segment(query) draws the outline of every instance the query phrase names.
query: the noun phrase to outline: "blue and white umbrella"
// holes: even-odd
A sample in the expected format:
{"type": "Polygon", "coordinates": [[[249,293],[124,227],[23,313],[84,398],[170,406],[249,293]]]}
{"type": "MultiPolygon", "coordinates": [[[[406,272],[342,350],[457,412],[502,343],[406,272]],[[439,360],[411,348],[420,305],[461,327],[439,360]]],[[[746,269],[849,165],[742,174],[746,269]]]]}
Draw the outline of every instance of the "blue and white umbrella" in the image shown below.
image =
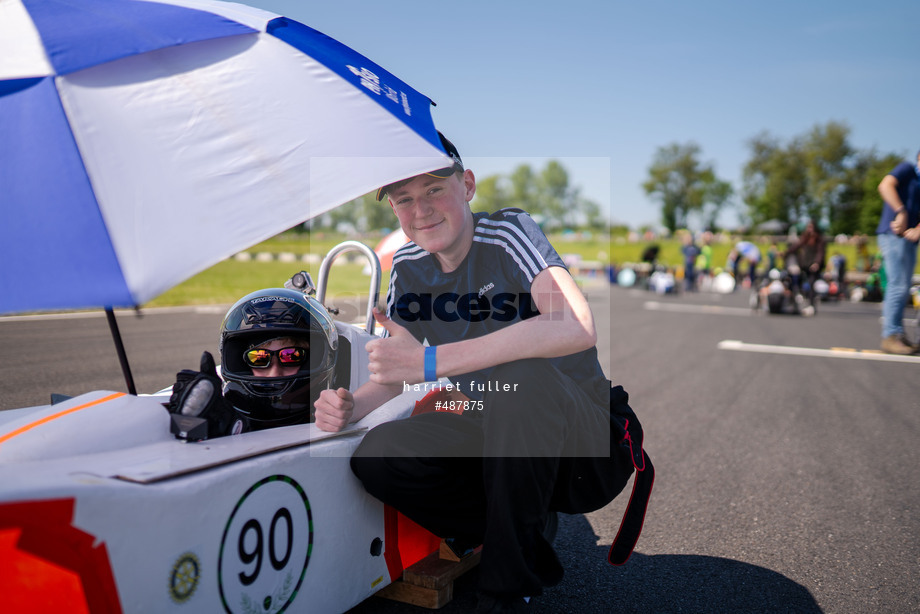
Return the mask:
{"type": "Polygon", "coordinates": [[[140,305],[187,278],[238,251],[392,181],[448,165],[430,115],[430,100],[363,56],[303,24],[245,5],[207,0],[0,0],[0,313],[72,308],[140,305]]]}

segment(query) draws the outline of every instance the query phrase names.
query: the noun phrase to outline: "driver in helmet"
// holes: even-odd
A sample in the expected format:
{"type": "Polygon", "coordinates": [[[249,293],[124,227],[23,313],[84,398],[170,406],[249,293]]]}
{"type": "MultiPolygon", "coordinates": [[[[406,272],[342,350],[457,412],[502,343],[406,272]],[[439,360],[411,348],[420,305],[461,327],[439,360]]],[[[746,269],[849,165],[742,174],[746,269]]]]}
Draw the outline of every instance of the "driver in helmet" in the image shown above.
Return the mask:
{"type": "Polygon", "coordinates": [[[193,439],[222,436],[252,430],[313,422],[312,408],[322,389],[332,386],[339,336],[325,308],[314,299],[298,291],[281,288],[270,288],[254,292],[242,298],[229,309],[221,325],[220,346],[222,383],[217,374],[213,359],[208,351],[203,353],[200,372],[184,371],[179,373],[168,408],[173,415],[173,431],[182,438],[193,439]],[[192,416],[206,423],[206,435],[176,426],[177,420],[189,427],[190,421],[174,416],[192,416]]]}

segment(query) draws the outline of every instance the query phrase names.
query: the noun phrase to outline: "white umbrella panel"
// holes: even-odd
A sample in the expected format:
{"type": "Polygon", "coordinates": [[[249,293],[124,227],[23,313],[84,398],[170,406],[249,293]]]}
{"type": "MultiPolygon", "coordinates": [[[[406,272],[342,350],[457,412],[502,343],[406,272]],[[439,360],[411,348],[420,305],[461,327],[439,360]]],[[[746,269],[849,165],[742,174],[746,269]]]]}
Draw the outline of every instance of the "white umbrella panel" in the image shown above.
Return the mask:
{"type": "Polygon", "coordinates": [[[4,218],[0,230],[0,313],[94,307],[136,306],[242,249],[392,181],[449,165],[430,115],[430,100],[363,56],[301,23],[244,5],[206,0],[0,0],[0,209],[4,218]]]}

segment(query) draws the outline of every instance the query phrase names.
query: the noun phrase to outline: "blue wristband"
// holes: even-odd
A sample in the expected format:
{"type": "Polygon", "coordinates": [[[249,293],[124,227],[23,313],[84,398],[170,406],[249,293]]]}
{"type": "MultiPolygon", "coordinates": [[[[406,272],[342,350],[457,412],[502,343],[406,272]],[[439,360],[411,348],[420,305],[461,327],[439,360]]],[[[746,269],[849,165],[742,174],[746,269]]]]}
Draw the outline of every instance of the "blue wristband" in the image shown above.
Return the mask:
{"type": "Polygon", "coordinates": [[[425,381],[437,381],[436,354],[436,346],[429,346],[425,347],[424,362],[424,375],[425,381]]]}

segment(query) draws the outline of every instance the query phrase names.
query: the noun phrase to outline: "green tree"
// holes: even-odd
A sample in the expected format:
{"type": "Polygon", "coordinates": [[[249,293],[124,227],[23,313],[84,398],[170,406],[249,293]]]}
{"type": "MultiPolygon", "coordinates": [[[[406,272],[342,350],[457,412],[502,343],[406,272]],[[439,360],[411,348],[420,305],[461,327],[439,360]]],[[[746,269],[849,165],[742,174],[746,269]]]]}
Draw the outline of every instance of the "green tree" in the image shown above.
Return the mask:
{"type": "Polygon", "coordinates": [[[476,193],[471,204],[471,210],[478,211],[493,212],[505,207],[510,206],[512,201],[501,175],[491,175],[481,179],[477,178],[476,193]]]}
{"type": "Polygon", "coordinates": [[[805,157],[796,142],[784,147],[778,140],[766,133],[762,133],[748,142],[752,155],[742,171],[743,183],[742,194],[753,226],[773,218],[790,224],[798,222],[805,214],[807,194],[807,178],[805,157]]]}
{"type": "Polygon", "coordinates": [[[592,200],[579,197],[579,210],[583,217],[584,225],[595,230],[602,230],[609,225],[601,210],[600,204],[592,200]]]}
{"type": "Polygon", "coordinates": [[[577,196],[577,191],[573,191],[569,186],[568,173],[558,161],[551,160],[535,178],[536,189],[540,213],[553,222],[549,226],[570,226],[574,212],[577,196]]]}
{"type": "MultiPolygon", "coordinates": [[[[528,164],[519,164],[509,176],[493,175],[477,179],[476,194],[470,204],[473,211],[493,212],[506,207],[517,207],[526,211],[549,228],[584,226],[600,229],[605,227],[606,221],[598,204],[581,196],[579,188],[571,185],[568,172],[560,162],[552,160],[538,173],[528,164]]],[[[369,193],[329,212],[311,224],[314,227],[329,227],[334,228],[343,223],[353,224],[358,231],[365,232],[395,227],[397,223],[387,202],[376,202],[374,193],[369,193]]]]}
{"type": "Polygon", "coordinates": [[[657,149],[649,170],[649,178],[642,185],[647,195],[659,201],[662,213],[662,222],[672,233],[679,228],[686,227],[689,214],[696,213],[714,219],[731,194],[731,186],[717,178],[712,165],[703,163],[699,160],[701,149],[695,142],[685,144],[674,143],[657,149]],[[704,208],[709,205],[708,215],[704,208]]]}
{"type": "Polygon", "coordinates": [[[795,224],[809,218],[821,223],[827,223],[829,233],[873,233],[881,210],[881,200],[877,192],[877,186],[882,177],[900,160],[899,156],[855,149],[849,142],[850,129],[846,124],[834,121],[814,127],[806,133],[783,143],[765,132],[748,141],[752,155],[743,170],[743,197],[749,215],[754,225],[772,218],[795,224]]]}
{"type": "Polygon", "coordinates": [[[841,225],[835,221],[846,206],[843,198],[846,191],[855,152],[848,142],[850,129],[844,124],[836,122],[829,122],[823,126],[817,125],[804,137],[801,147],[806,161],[807,191],[807,211],[809,218],[816,220],[827,220],[832,227],[841,225]]]}
{"type": "Polygon", "coordinates": [[[581,196],[580,188],[571,185],[568,172],[562,164],[555,160],[550,160],[544,168],[537,173],[528,163],[518,165],[509,176],[493,175],[477,181],[477,193],[471,205],[473,210],[493,212],[505,207],[517,207],[526,211],[548,228],[587,226],[599,229],[605,227],[605,220],[597,203],[581,196]]]}
{"type": "Polygon", "coordinates": [[[328,226],[335,228],[342,222],[353,224],[358,231],[365,232],[395,227],[398,223],[386,199],[380,202],[376,200],[376,193],[372,192],[364,195],[341,206],[327,213],[328,226]]]}
{"type": "Polygon", "coordinates": [[[708,170],[703,180],[705,187],[705,193],[703,201],[702,216],[704,228],[713,231],[717,230],[717,220],[721,212],[729,202],[734,193],[734,189],[730,183],[717,178],[711,170],[708,170]]]}
{"type": "Polygon", "coordinates": [[[845,212],[847,215],[846,220],[851,220],[851,224],[834,231],[870,235],[875,233],[882,212],[883,202],[878,192],[878,186],[881,181],[899,162],[903,161],[902,157],[892,153],[881,155],[873,150],[866,152],[861,152],[852,173],[852,178],[848,183],[847,202],[851,204],[845,212]]]}
{"type": "Polygon", "coordinates": [[[541,214],[548,218],[548,227],[560,227],[573,228],[581,226],[599,228],[604,227],[599,205],[593,201],[583,198],[578,187],[570,185],[568,172],[561,163],[551,159],[536,177],[536,185],[538,197],[540,201],[539,209],[541,214]]]}
{"type": "Polygon", "coordinates": [[[542,215],[542,210],[540,200],[537,195],[538,191],[536,177],[532,169],[529,164],[524,163],[518,166],[512,172],[508,178],[510,183],[510,200],[515,206],[527,211],[533,215],[542,215]]]}

